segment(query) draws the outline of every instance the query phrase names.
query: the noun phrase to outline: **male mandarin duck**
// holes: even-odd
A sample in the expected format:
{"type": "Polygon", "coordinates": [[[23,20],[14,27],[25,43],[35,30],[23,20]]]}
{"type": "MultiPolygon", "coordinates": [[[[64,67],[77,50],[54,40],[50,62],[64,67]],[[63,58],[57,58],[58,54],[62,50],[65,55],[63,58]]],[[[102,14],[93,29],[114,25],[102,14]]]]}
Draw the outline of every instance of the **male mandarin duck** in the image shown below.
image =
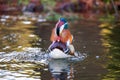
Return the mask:
{"type": "Polygon", "coordinates": [[[57,47],[60,46],[63,48],[63,51],[66,51],[68,47],[70,49],[71,53],[71,55],[74,55],[74,48],[72,44],[73,37],[68,28],[69,27],[66,19],[64,18],[60,18],[55,27],[52,31],[52,33],[50,39],[53,43],[50,45],[49,50],[51,47],[51,49],[57,46],[57,47]]]}
{"type": "Polygon", "coordinates": [[[73,37],[69,30],[68,29],[68,24],[66,19],[64,18],[60,18],[55,27],[52,31],[52,32],[50,40],[53,42],[54,41],[59,41],[59,40],[64,43],[69,43],[67,42],[72,43],[73,37]]]}

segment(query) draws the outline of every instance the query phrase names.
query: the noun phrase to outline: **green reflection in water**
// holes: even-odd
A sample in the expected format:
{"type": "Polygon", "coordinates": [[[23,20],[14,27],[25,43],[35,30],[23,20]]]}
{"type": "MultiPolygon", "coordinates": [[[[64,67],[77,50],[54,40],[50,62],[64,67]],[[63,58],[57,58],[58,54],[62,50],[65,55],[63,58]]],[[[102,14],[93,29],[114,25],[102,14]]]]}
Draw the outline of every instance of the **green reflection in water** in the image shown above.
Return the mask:
{"type": "Polygon", "coordinates": [[[0,23],[1,27],[0,28],[0,52],[4,51],[3,52],[18,51],[22,50],[24,47],[30,47],[36,45],[37,45],[37,48],[40,44],[41,43],[36,43],[41,39],[36,35],[34,35],[34,29],[37,27],[32,24],[23,24],[25,23],[21,20],[17,20],[15,21],[11,20],[7,20],[4,24],[1,22],[0,23]]]}
{"type": "Polygon", "coordinates": [[[108,56],[109,60],[107,65],[108,73],[104,76],[103,80],[119,80],[120,78],[120,22],[116,22],[116,23],[111,24],[113,23],[107,23],[108,24],[106,25],[105,25],[106,23],[103,24],[105,26],[103,27],[102,28],[104,31],[101,32],[103,35],[105,39],[104,38],[104,43],[105,45],[108,49],[108,56]]]}

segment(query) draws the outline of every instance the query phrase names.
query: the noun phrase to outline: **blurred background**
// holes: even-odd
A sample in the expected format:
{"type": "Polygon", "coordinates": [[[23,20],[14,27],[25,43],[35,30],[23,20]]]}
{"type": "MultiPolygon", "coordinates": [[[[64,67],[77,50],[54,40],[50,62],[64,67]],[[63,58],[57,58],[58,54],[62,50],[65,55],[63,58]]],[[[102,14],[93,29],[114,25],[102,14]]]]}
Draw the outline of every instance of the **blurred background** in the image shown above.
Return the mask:
{"type": "Polygon", "coordinates": [[[52,1],[44,0],[8,0],[10,1],[6,0],[0,0],[0,15],[16,15],[16,16],[25,14],[26,12],[33,13],[37,16],[41,15],[48,18],[49,17],[51,17],[48,15],[54,15],[54,17],[57,17],[62,15],[63,16],[79,17],[84,18],[90,19],[95,18],[103,14],[109,15],[110,14],[116,16],[120,15],[119,14],[120,7],[120,3],[119,0],[86,0],[88,1],[84,0],[50,0],[52,1]],[[73,14],[74,12],[74,16],[73,14]]]}
{"type": "Polygon", "coordinates": [[[59,80],[120,80],[120,35],[119,37],[120,31],[120,0],[0,0],[0,80],[21,80],[19,79],[26,80],[57,80],[52,74],[52,70],[58,68],[54,68],[53,64],[59,66],[59,64],[64,65],[62,70],[58,71],[60,72],[63,71],[62,75],[66,75],[64,77],[70,77],[69,79],[64,78],[64,79],[57,79],[59,80]],[[75,46],[75,50],[85,56],[85,60],[70,63],[66,61],[51,61],[49,64],[45,65],[35,61],[37,60],[35,55],[40,55],[41,58],[41,54],[46,52],[47,49],[51,43],[49,39],[52,30],[60,17],[65,17],[68,21],[70,30],[74,37],[73,45],[75,46]]]}

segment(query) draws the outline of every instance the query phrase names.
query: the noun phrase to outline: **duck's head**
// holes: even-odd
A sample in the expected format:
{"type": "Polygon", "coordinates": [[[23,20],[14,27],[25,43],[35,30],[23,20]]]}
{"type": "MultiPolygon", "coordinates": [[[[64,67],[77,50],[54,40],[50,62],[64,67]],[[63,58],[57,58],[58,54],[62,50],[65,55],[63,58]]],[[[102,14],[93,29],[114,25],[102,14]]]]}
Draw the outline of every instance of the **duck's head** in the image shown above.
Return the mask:
{"type": "Polygon", "coordinates": [[[58,22],[57,23],[55,29],[56,27],[56,32],[57,36],[61,36],[59,35],[61,34],[63,29],[68,29],[68,24],[66,19],[64,18],[60,18],[58,22]]]}

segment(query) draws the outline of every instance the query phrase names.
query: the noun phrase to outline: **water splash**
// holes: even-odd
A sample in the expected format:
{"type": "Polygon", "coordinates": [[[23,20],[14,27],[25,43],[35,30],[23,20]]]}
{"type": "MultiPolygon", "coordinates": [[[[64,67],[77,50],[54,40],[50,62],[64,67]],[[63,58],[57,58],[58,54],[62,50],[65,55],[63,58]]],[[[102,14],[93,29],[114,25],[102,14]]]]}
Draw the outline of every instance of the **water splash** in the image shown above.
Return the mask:
{"type": "MultiPolygon", "coordinates": [[[[7,53],[5,52],[0,52],[0,63],[5,62],[3,63],[16,62],[14,63],[21,62],[26,62],[37,63],[38,65],[38,63],[47,65],[49,61],[50,57],[49,58],[49,53],[47,53],[43,51],[40,51],[43,49],[39,48],[25,47],[27,48],[23,48],[23,51],[19,52],[15,51],[7,53]]],[[[75,56],[68,58],[68,60],[73,61],[80,61],[84,60],[87,56],[86,54],[81,54],[80,52],[76,52],[75,55],[75,56]]]]}
{"type": "Polygon", "coordinates": [[[34,62],[39,61],[43,58],[43,54],[45,54],[45,52],[43,52],[42,53],[41,48],[35,48],[27,47],[22,49],[24,50],[20,52],[15,51],[7,53],[5,52],[0,52],[0,62],[13,62],[11,61],[19,62],[23,62],[21,61],[28,62],[34,62]]]}

